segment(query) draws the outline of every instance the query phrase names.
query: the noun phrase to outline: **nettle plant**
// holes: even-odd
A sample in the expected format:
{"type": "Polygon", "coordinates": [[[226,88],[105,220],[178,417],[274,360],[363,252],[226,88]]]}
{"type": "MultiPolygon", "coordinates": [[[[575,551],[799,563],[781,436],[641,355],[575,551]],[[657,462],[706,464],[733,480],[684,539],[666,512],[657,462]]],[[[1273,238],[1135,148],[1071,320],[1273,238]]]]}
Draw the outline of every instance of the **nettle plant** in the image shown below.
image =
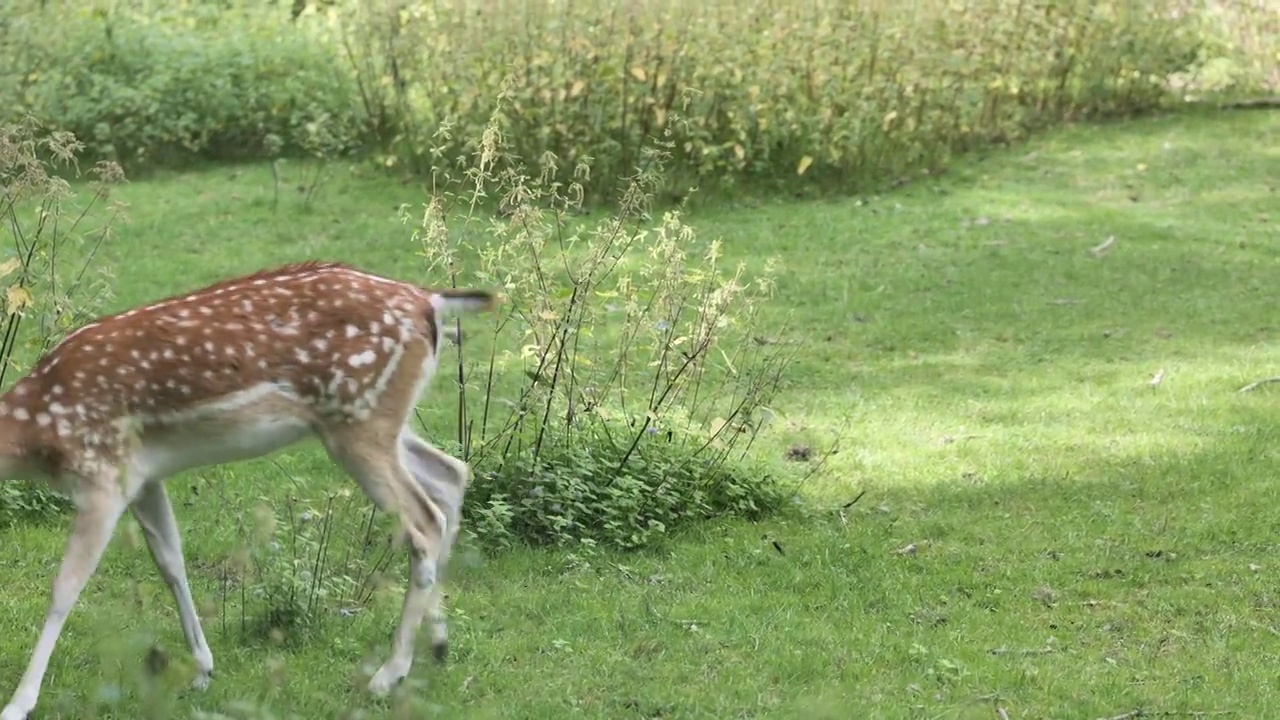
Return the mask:
{"type": "MultiPolygon", "coordinates": [[[[628,549],[649,546],[690,521],[728,515],[757,519],[786,505],[793,490],[747,453],[773,412],[768,408],[797,346],[764,341],[762,308],[773,292],[773,261],[751,277],[743,263],[726,269],[719,241],[702,242],[677,207],[651,216],[652,201],[672,149],[661,139],[646,148],[639,168],[625,180],[614,212],[593,220],[583,209],[583,183],[590,180],[590,157],[574,163],[571,182],[562,183],[558,158],[544,152],[532,167],[505,149],[503,95],[473,155],[458,161],[459,174],[438,157],[432,192],[414,232],[433,271],[456,282],[463,266],[478,268],[467,281],[503,289],[505,312],[497,313],[485,349],[458,355],[458,417],[460,453],[472,463],[476,476],[467,498],[467,527],[487,545],[500,547],[516,542],[599,545],[628,549]],[[481,218],[480,208],[495,205],[499,213],[481,218]]],[[[438,132],[441,148],[449,144],[447,126],[438,132]]]]}
{"type": "MultiPolygon", "coordinates": [[[[85,147],[72,133],[46,130],[29,117],[16,122],[0,125],[0,287],[3,315],[0,319],[0,387],[7,386],[26,370],[29,363],[57,343],[66,333],[93,318],[109,294],[108,272],[99,251],[112,236],[114,226],[122,217],[122,206],[110,200],[110,187],[125,180],[121,168],[113,162],[99,162],[90,169],[86,194],[77,194],[60,172],[80,173],[76,159],[85,147]]],[[[67,501],[44,484],[0,483],[0,518],[51,516],[70,506],[67,501]]]]}

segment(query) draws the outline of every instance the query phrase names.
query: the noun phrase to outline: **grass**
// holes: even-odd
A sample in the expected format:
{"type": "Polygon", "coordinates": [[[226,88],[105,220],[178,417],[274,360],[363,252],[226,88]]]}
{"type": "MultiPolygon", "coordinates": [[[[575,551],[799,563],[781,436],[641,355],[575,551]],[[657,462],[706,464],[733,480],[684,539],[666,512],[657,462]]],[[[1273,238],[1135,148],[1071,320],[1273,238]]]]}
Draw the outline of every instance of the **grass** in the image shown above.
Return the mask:
{"type": "MultiPolygon", "coordinates": [[[[361,664],[384,656],[399,605],[398,592],[381,593],[366,612],[328,619],[321,632],[282,643],[246,640],[211,568],[243,532],[226,510],[259,496],[276,505],[291,493],[314,497],[344,483],[314,449],[178,478],[171,484],[219,672],[209,692],[190,696],[153,688],[138,670],[148,643],[158,641],[180,665],[186,656],[174,608],[143,546],[122,531],[72,615],[48,674],[39,717],[194,717],[198,709],[238,717],[269,717],[235,709],[240,701],[258,703],[276,717],[994,718],[1109,717],[1138,708],[1164,712],[1230,711],[1240,718],[1280,714],[1280,595],[1274,582],[1280,449],[1277,385],[1236,393],[1249,380],[1280,373],[1276,318],[1280,118],[1273,113],[1197,114],[1056,131],[1025,146],[960,161],[943,178],[917,182],[882,195],[840,200],[701,204],[692,219],[703,237],[723,236],[727,255],[753,262],[778,252],[786,259],[775,315],[793,314],[784,339],[807,342],[763,452],[779,456],[794,443],[823,447],[840,434],[840,451],[806,490],[817,513],[758,524],[724,523],[700,528],[660,552],[624,555],[519,550],[493,557],[468,548],[451,577],[452,662],[435,668],[424,651],[399,699],[380,704],[364,694],[361,664]],[[1114,237],[1100,257],[1089,250],[1114,237]]],[[[394,209],[421,201],[421,188],[342,172],[321,190],[315,211],[301,212],[292,196],[273,214],[270,169],[251,166],[163,174],[123,189],[133,219],[115,245],[118,308],[263,265],[314,256],[346,260],[406,278],[419,277],[413,246],[394,209]]],[[[9,693],[27,661],[65,535],[61,524],[0,528],[0,542],[14,550],[0,557],[0,674],[9,693]]],[[[431,432],[453,436],[448,407],[423,415],[431,432]]],[[[428,397],[452,398],[443,378],[428,397]]]]}

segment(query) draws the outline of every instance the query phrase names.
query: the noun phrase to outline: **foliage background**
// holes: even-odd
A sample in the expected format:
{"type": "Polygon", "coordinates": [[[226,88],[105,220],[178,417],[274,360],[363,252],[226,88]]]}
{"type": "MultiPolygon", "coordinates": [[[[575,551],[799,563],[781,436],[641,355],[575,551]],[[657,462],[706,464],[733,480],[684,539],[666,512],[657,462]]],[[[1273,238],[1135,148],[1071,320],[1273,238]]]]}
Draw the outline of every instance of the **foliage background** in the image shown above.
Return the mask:
{"type": "Polygon", "coordinates": [[[502,121],[514,153],[531,161],[549,150],[567,170],[589,158],[593,176],[584,183],[596,199],[613,197],[619,181],[643,161],[643,146],[658,137],[673,148],[668,188],[817,179],[843,190],[942,170],[953,153],[988,144],[1015,141],[1056,122],[1139,114],[1191,97],[1275,91],[1280,60],[1280,16],[1274,0],[1223,3],[1210,0],[930,0],[915,3],[770,0],[749,5],[646,0],[635,2],[429,2],[398,0],[312,2],[104,0],[83,3],[11,0],[0,26],[0,103],[6,114],[30,113],[45,124],[74,132],[91,156],[118,160],[130,170],[197,159],[361,154],[384,166],[425,174],[477,148],[499,97],[510,106],[502,121]]]}

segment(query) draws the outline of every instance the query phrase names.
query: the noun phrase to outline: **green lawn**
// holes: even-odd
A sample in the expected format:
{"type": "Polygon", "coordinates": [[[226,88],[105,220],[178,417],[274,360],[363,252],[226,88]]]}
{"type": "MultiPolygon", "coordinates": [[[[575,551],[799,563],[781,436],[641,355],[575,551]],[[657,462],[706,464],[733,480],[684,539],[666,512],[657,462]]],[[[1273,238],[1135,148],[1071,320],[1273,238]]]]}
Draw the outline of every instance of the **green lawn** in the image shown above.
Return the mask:
{"type": "MultiPolygon", "coordinates": [[[[175,609],[144,547],[121,532],[69,621],[47,676],[38,717],[224,717],[993,718],[1107,718],[1141,707],[1160,712],[1233,711],[1240,718],[1280,717],[1280,508],[1280,383],[1238,394],[1248,381],[1280,373],[1280,115],[1192,115],[1065,130],[1011,150],[957,162],[947,175],[876,196],[835,201],[702,203],[690,219],[703,238],[722,237],[730,259],[785,258],[773,318],[793,317],[783,335],[808,343],[775,407],[782,416],[758,451],[778,457],[793,443],[826,447],[839,435],[840,451],[805,488],[816,517],[701,527],[661,552],[621,555],[522,550],[491,557],[468,548],[456,564],[450,586],[452,661],[437,668],[425,649],[397,700],[379,703],[366,696],[361,665],[383,658],[400,606],[394,587],[362,612],[328,618],[320,631],[282,645],[241,636],[238,599],[225,598],[214,568],[253,521],[230,510],[295,494],[317,499],[344,482],[314,448],[174,479],[171,486],[218,670],[211,689],[197,696],[151,689],[137,668],[155,640],[178,662],[169,680],[180,685],[185,651],[175,609]]],[[[323,256],[426,282],[397,206],[422,202],[421,187],[341,173],[320,190],[317,210],[304,214],[292,192],[273,213],[270,169],[248,166],[159,175],[120,190],[133,218],[114,244],[117,308],[274,263],[323,256]]],[[[6,700],[28,659],[64,539],[62,523],[1,528],[0,675],[6,700]]],[[[424,414],[433,432],[453,437],[447,409],[424,414]]],[[[443,379],[423,402],[452,396],[443,379]]]]}

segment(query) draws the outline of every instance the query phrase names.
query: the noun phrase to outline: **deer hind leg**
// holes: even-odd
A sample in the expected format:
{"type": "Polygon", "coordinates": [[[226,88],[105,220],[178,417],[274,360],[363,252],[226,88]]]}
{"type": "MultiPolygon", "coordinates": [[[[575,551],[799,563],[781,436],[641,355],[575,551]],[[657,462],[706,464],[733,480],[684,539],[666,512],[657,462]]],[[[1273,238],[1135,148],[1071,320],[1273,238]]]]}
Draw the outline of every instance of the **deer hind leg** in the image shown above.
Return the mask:
{"type": "Polygon", "coordinates": [[[377,695],[385,695],[407,674],[412,664],[415,638],[422,621],[432,606],[438,607],[438,601],[432,602],[432,592],[437,583],[441,555],[451,531],[447,514],[415,480],[398,449],[395,433],[386,433],[376,428],[356,427],[324,437],[330,456],[354,478],[366,493],[382,510],[398,514],[409,537],[410,577],[391,654],[369,682],[369,690],[377,695]]]}
{"type": "MultiPolygon", "coordinates": [[[[471,472],[467,464],[441,451],[415,435],[405,427],[400,438],[400,447],[405,466],[415,481],[445,513],[448,525],[438,558],[438,568],[441,575],[447,570],[448,559],[461,527],[461,507],[471,472]]],[[[443,610],[441,585],[438,581],[432,585],[426,600],[426,614],[431,623],[433,657],[442,663],[448,655],[448,636],[447,621],[443,610]]]]}
{"type": "Polygon", "coordinates": [[[23,720],[36,705],[48,664],[65,622],[85,585],[96,569],[127,503],[120,486],[116,484],[118,472],[110,471],[95,477],[84,478],[75,495],[76,512],[71,531],[58,572],[52,584],[51,600],[44,624],[24,674],[11,700],[0,714],[0,720],[23,720]]]}
{"type": "Polygon", "coordinates": [[[144,484],[129,508],[142,529],[149,549],[162,577],[169,587],[175,600],[184,634],[196,666],[197,674],[192,683],[193,688],[201,690],[207,687],[213,674],[213,657],[202,630],[200,620],[195,608],[187,578],[179,529],[162,478],[144,484]]]}

